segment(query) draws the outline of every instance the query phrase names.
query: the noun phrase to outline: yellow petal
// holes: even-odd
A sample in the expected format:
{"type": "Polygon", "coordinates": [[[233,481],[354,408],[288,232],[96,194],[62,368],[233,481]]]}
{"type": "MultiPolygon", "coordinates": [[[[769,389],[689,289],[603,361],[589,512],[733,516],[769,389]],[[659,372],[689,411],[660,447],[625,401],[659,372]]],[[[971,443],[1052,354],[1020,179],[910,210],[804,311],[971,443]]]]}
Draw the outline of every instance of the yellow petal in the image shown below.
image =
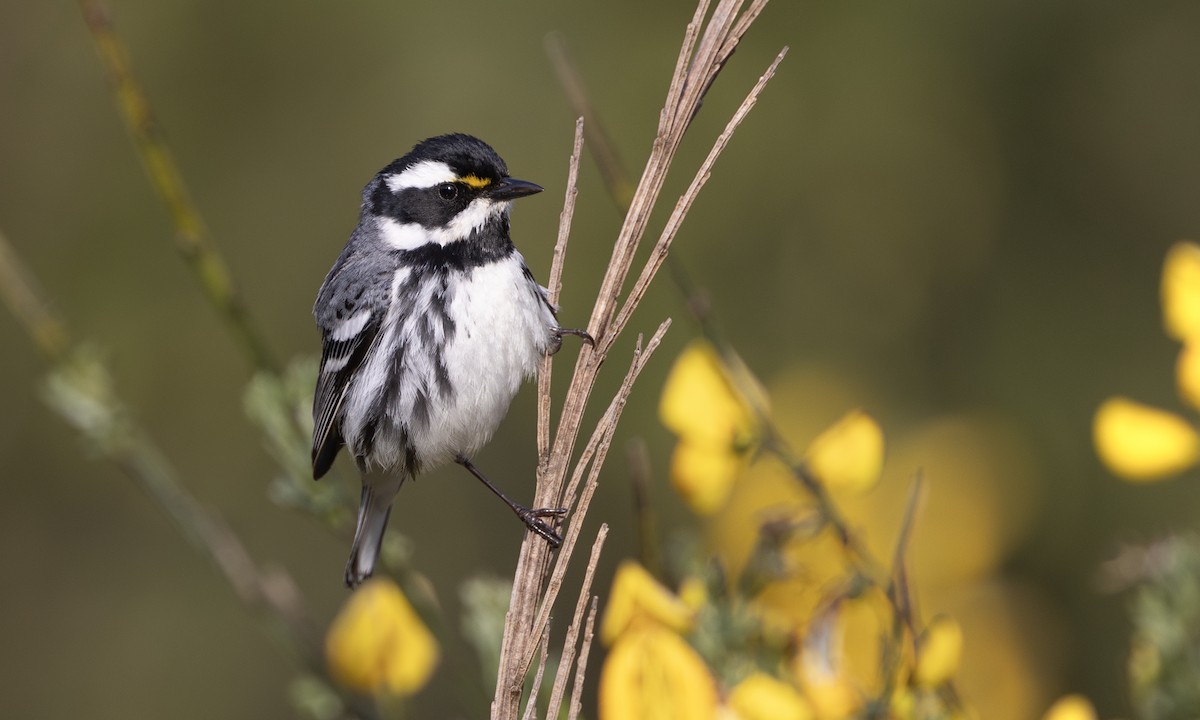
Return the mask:
{"type": "Polygon", "coordinates": [[[856,713],[863,706],[863,698],[861,693],[847,677],[830,677],[806,678],[803,682],[805,694],[811,703],[818,718],[828,720],[857,717],[856,713]]]}
{"type": "Polygon", "coordinates": [[[616,571],[600,630],[601,640],[609,646],[632,628],[636,629],[651,626],[665,627],[675,632],[686,632],[692,624],[693,614],[691,609],[657,581],[638,562],[627,560],[622,562],[616,571]]]}
{"type": "Polygon", "coordinates": [[[952,679],[957,672],[961,661],[963,646],[963,634],[960,626],[954,619],[943,615],[935,618],[926,628],[921,639],[914,679],[920,687],[937,687],[952,679]]]}
{"type": "Polygon", "coordinates": [[[884,443],[882,431],[871,417],[860,411],[852,411],[825,431],[812,442],[807,451],[809,465],[814,474],[830,487],[859,491],[867,490],[877,482],[882,468],[884,443]]]}
{"type": "Polygon", "coordinates": [[[1080,695],[1069,695],[1061,698],[1052,705],[1043,716],[1043,720],[1096,720],[1097,715],[1091,703],[1084,697],[1080,695]]]}
{"type": "Polygon", "coordinates": [[[1119,397],[1114,397],[1105,401],[1097,411],[1094,421],[1094,442],[1101,459],[1113,473],[1130,480],[1148,481],[1176,474],[1192,466],[1200,455],[1200,438],[1193,427],[1180,416],[1119,397]]]}
{"type": "Polygon", "coordinates": [[[427,682],[436,664],[439,652],[436,640],[422,622],[400,589],[392,582],[380,577],[364,583],[349,598],[330,627],[326,637],[325,648],[327,665],[334,678],[349,689],[364,693],[377,693],[405,696],[413,694],[427,682]]]}
{"type": "Polygon", "coordinates": [[[1161,291],[1165,330],[1170,337],[1184,341],[1200,336],[1200,245],[1190,242],[1178,242],[1169,250],[1163,268],[1161,291]]]}
{"type": "Polygon", "coordinates": [[[609,653],[601,673],[599,689],[599,720],[714,720],[717,715],[717,695],[714,681],[700,656],[674,632],[657,626],[646,626],[622,636],[609,653]]]}
{"type": "Polygon", "coordinates": [[[1176,366],[1176,380],[1182,398],[1194,408],[1200,408],[1200,343],[1190,342],[1181,349],[1176,366]]]}
{"type": "Polygon", "coordinates": [[[728,447],[682,440],[672,453],[670,475],[673,486],[694,513],[703,516],[711,515],[725,505],[736,478],[744,463],[743,458],[728,447]]]}
{"type": "Polygon", "coordinates": [[[709,599],[708,590],[703,579],[693,576],[684,580],[680,587],[679,594],[680,601],[694,613],[698,611],[709,603],[709,599]]]}
{"type": "Polygon", "coordinates": [[[754,417],[747,404],[736,391],[715,350],[706,341],[698,340],[688,345],[674,363],[666,381],[660,401],[659,412],[661,422],[682,439],[701,444],[715,445],[731,449],[743,447],[750,443],[755,433],[754,417]]]}
{"type": "Polygon", "coordinates": [[[810,720],[813,716],[812,708],[802,695],[793,686],[761,672],[756,672],[743,680],[730,693],[728,704],[736,713],[739,720],[810,720]]]}

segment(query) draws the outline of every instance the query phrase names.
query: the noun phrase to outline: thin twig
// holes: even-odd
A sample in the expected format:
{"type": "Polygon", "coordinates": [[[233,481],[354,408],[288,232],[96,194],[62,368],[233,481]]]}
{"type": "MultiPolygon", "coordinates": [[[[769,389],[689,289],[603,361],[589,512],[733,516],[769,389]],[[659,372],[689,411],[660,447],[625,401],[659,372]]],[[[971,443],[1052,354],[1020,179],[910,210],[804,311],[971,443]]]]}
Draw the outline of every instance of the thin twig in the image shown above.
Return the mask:
{"type": "MultiPolygon", "coordinates": [[[[550,633],[548,627],[542,634],[540,660],[530,690],[530,696],[526,706],[526,710],[523,716],[523,720],[535,720],[537,715],[537,700],[549,655],[549,641],[550,633]]],[[[547,715],[548,720],[554,716],[547,715]]]]}
{"type": "Polygon", "coordinates": [[[773,76],[788,50],[785,46],[779,53],[735,112],[700,167],[687,190],[678,201],[657,242],[648,261],[612,325],[613,337],[623,329],[629,320],[667,256],[671,245],[682,223],[700,191],[710,176],[713,166],[737,128],[755,104],[759,95],[773,76]]]}
{"type": "Polygon", "coordinates": [[[576,648],[583,622],[583,617],[591,591],[595,571],[598,565],[600,554],[607,536],[609,528],[607,524],[602,524],[593,545],[581,587],[572,621],[567,631],[561,656],[545,718],[558,718],[568,679],[575,662],[576,648]]]}
{"type": "Polygon", "coordinates": [[[567,720],[577,720],[580,716],[582,708],[583,686],[586,676],[587,663],[594,636],[594,629],[598,606],[598,596],[593,596],[588,615],[586,627],[579,653],[579,658],[576,665],[570,707],[567,720]]]}
{"type": "Polygon", "coordinates": [[[655,577],[662,578],[662,564],[659,551],[655,517],[650,492],[652,477],[649,454],[644,438],[638,437],[630,441],[628,449],[629,474],[632,491],[635,532],[637,555],[642,565],[655,577]]]}
{"type": "Polygon", "coordinates": [[[618,154],[608,135],[602,128],[598,114],[588,99],[589,95],[581,77],[571,60],[564,36],[556,31],[546,36],[546,50],[573,111],[585,124],[585,134],[590,154],[595,157],[605,186],[622,198],[622,204],[628,205],[634,189],[624,171],[618,154]]]}
{"type": "Polygon", "coordinates": [[[4,234],[0,230],[0,296],[10,309],[15,318],[22,324],[38,349],[53,364],[62,359],[69,345],[65,323],[42,298],[42,292],[31,272],[26,269],[4,234]]]}
{"type": "Polygon", "coordinates": [[[883,684],[875,706],[879,708],[881,713],[891,706],[891,702],[905,657],[904,646],[906,636],[911,641],[911,657],[917,657],[916,640],[920,632],[916,625],[916,614],[908,580],[907,557],[919,507],[924,499],[923,474],[918,470],[914,477],[909,493],[893,553],[891,580],[885,590],[885,594],[891,606],[892,616],[891,636],[883,649],[883,684]]]}
{"type": "MultiPolygon", "coordinates": [[[[572,154],[570,158],[564,203],[560,218],[558,233],[554,249],[549,280],[547,285],[548,297],[551,304],[557,306],[561,292],[563,267],[578,191],[578,179],[579,165],[584,139],[584,120],[581,116],[576,122],[572,154]]],[[[546,355],[542,360],[538,376],[537,445],[539,467],[548,460],[550,445],[552,358],[546,355]]]]}
{"type": "Polygon", "coordinates": [[[916,618],[914,606],[907,582],[907,557],[919,508],[924,500],[925,492],[923,474],[919,469],[914,476],[905,508],[893,555],[893,580],[888,592],[892,598],[900,621],[916,634],[916,618]]]}

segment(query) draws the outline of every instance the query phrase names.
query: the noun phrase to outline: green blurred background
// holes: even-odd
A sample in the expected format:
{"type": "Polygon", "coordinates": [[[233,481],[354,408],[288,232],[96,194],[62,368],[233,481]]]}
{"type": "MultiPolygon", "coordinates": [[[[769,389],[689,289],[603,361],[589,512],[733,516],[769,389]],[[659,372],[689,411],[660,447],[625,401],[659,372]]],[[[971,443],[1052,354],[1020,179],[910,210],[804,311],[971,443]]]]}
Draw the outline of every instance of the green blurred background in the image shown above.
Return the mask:
{"type": "MultiPolygon", "coordinates": [[[[707,185],[676,246],[679,258],[711,296],[716,321],[771,390],[799,445],[853,402],[876,415],[897,447],[930,449],[893,456],[881,492],[896,515],[913,466],[926,465],[932,497],[918,531],[928,547],[989,546],[943,595],[922,596],[926,615],[946,606],[966,618],[965,691],[985,717],[1033,717],[1062,691],[1086,692],[1105,716],[1127,714],[1125,597],[1096,590],[1097,567],[1125,543],[1196,525],[1200,479],[1132,488],[1099,467],[1089,446],[1090,413],[1105,395],[1120,392],[1173,408],[1173,346],[1160,332],[1156,282],[1165,248],[1200,225],[1200,3],[1189,2],[777,2],[770,4],[707,99],[666,191],[671,202],[736,104],[783,44],[793,49],[707,185]],[[963,448],[961,427],[981,449],[939,476],[936,453],[963,448]],[[983,490],[948,509],[938,503],[968,484],[973,462],[983,490]],[[995,524],[999,540],[975,536],[995,524]]],[[[563,33],[624,160],[637,172],[646,154],[690,2],[349,2],[116,1],[116,21],[204,216],[276,353],[285,358],[318,352],[309,310],[317,288],[356,220],[359,190],[375,171],[425,136],[466,131],[492,142],[516,174],[548,188],[515,212],[515,237],[538,277],[546,278],[574,123],[542,47],[548,31],[563,33]]],[[[289,568],[323,619],[346,597],[340,581],[347,539],[265,497],[274,467],[241,409],[248,369],[171,245],[172,230],[139,165],[75,3],[2,3],[0,8],[0,223],[78,335],[101,347],[127,397],[204,502],[224,516],[262,562],[289,568]]],[[[43,365],[12,316],[0,312],[3,492],[0,508],[0,716],[30,718],[289,717],[285,694],[293,669],[220,579],[127,479],[93,455],[39,400],[43,365]]],[[[521,528],[461,470],[450,467],[405,488],[391,522],[408,534],[452,620],[465,577],[512,573],[521,528]]],[[[649,331],[667,314],[678,320],[631,402],[591,520],[613,525],[602,576],[633,549],[624,443],[643,436],[662,479],[672,440],[655,420],[656,395],[673,354],[696,332],[665,276],[633,324],[649,331]]],[[[561,318],[583,324],[619,220],[593,165],[585,160],[561,318]]],[[[525,391],[479,463],[519,496],[530,494],[533,453],[532,391],[525,391]]],[[[422,716],[475,717],[485,696],[461,689],[476,663],[458,640],[420,704],[422,716]]],[[[663,478],[653,492],[666,536],[692,521],[663,478]]],[[[608,371],[610,389],[633,342],[626,337],[608,371]]]]}

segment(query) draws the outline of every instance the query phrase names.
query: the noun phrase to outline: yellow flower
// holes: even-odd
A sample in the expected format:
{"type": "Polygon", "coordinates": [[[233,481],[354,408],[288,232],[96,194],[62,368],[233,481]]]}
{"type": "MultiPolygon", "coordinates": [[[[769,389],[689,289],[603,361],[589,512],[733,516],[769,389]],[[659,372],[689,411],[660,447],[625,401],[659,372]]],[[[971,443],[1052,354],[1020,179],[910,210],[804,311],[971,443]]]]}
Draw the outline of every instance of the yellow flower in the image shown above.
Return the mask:
{"type": "Polygon", "coordinates": [[[436,640],[422,622],[400,589],[389,580],[378,578],[366,582],[351,595],[329,629],[325,644],[326,662],[333,677],[347,688],[364,693],[376,693],[404,696],[412,695],[427,682],[436,664],[439,652],[436,640]]]}
{"type": "Polygon", "coordinates": [[[724,506],[733,487],[734,481],[746,462],[743,458],[726,447],[681,440],[672,454],[670,476],[676,490],[696,515],[709,516],[724,506]]]}
{"type": "Polygon", "coordinates": [[[862,694],[848,678],[837,676],[820,676],[804,679],[804,688],[806,696],[811,701],[816,717],[822,720],[838,720],[854,717],[863,704],[862,694]]]}
{"type": "Polygon", "coordinates": [[[1097,715],[1090,701],[1080,695],[1069,695],[1061,698],[1052,705],[1043,716],[1043,720],[1096,720],[1097,715]]]}
{"type": "Polygon", "coordinates": [[[860,411],[852,411],[816,438],[810,445],[807,452],[808,463],[814,474],[830,487],[859,491],[864,491],[874,486],[880,476],[883,460],[884,441],[881,429],[871,417],[860,411]]]}
{"type": "Polygon", "coordinates": [[[917,685],[924,687],[937,687],[952,679],[957,672],[961,661],[963,646],[963,633],[958,623],[947,615],[937,616],[924,630],[920,643],[914,678],[917,685]]]}
{"type": "Polygon", "coordinates": [[[1181,472],[1194,464],[1200,456],[1200,437],[1190,423],[1177,415],[1138,403],[1125,398],[1115,397],[1105,401],[1097,411],[1094,422],[1094,441],[1101,459],[1113,473],[1130,480],[1145,481],[1158,479],[1181,472]]]}
{"type": "Polygon", "coordinates": [[[662,423],[679,437],[680,441],[672,457],[670,478],[678,491],[696,514],[710,515],[723,506],[744,463],[744,455],[757,434],[756,418],[752,408],[739,392],[731,378],[739,377],[741,386],[752,389],[761,406],[765,404],[765,396],[750,373],[740,363],[732,370],[724,365],[714,349],[706,341],[698,340],[689,344],[677,359],[669,374],[660,400],[659,413],[662,423]]]}
{"type": "Polygon", "coordinates": [[[672,631],[655,625],[647,625],[621,636],[608,655],[601,673],[599,689],[599,720],[714,720],[717,715],[717,694],[714,682],[702,659],[685,641],[672,631]]]}
{"type": "Polygon", "coordinates": [[[676,360],[667,378],[660,401],[659,412],[661,422],[678,436],[687,440],[701,441],[733,447],[746,445],[754,435],[755,423],[751,410],[732,384],[728,374],[716,352],[706,341],[698,340],[690,343],[676,360]]]}
{"type": "Polygon", "coordinates": [[[693,620],[693,612],[687,605],[659,583],[637,562],[627,560],[622,562],[616,571],[600,630],[601,638],[605,644],[612,645],[620,637],[633,629],[649,626],[664,627],[675,632],[687,632],[693,620]]]}
{"type": "Polygon", "coordinates": [[[679,594],[679,599],[683,604],[694,612],[698,611],[709,603],[708,590],[703,579],[694,576],[686,579],[681,583],[679,594]]]}
{"type": "Polygon", "coordinates": [[[1200,408],[1200,343],[1194,342],[1188,342],[1180,352],[1176,367],[1176,375],[1177,385],[1183,399],[1195,408],[1200,408]]]}
{"type": "Polygon", "coordinates": [[[1161,286],[1161,295],[1166,333],[1173,338],[1185,342],[1200,336],[1200,245],[1190,242],[1178,242],[1169,250],[1164,264],[1161,286]]]}
{"type": "Polygon", "coordinates": [[[677,490],[694,512],[700,515],[711,515],[724,505],[758,435],[758,425],[754,407],[765,408],[767,404],[766,393],[746,367],[735,357],[728,366],[705,340],[697,340],[688,345],[677,359],[669,374],[660,399],[659,413],[662,423],[679,437],[680,442],[672,456],[671,479],[677,490]],[[754,402],[747,401],[742,392],[749,393],[754,402]]]}
{"type": "Polygon", "coordinates": [[[761,672],[757,672],[742,680],[730,693],[728,704],[735,712],[739,720],[809,720],[814,717],[812,709],[800,692],[790,685],[761,672]]]}
{"type": "Polygon", "coordinates": [[[812,706],[818,718],[833,720],[853,717],[867,699],[878,695],[888,681],[880,671],[888,665],[883,656],[883,638],[887,635],[892,613],[888,599],[882,590],[872,589],[853,599],[845,598],[820,610],[806,625],[797,628],[798,643],[790,662],[791,673],[812,706]]]}

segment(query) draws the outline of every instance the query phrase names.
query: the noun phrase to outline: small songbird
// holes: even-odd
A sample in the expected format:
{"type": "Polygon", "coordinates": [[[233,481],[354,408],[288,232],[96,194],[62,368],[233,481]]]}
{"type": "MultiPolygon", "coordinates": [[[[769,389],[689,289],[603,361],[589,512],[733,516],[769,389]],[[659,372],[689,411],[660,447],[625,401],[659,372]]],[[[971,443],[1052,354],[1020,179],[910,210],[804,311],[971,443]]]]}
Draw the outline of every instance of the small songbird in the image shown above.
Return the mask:
{"type": "Polygon", "coordinates": [[[556,519],[563,510],[527,508],[510,500],[472,465],[470,458],[491,438],[522,381],[534,374],[540,358],[558,350],[564,334],[576,334],[591,342],[586,332],[560,328],[546,290],[538,284],[509,236],[510,202],[543,191],[539,185],[510,177],[503,159],[485,142],[465,134],[449,134],[425,140],[382,170],[363,188],[360,221],[322,284],[313,310],[324,344],[314,398],[312,460],[315,480],[326,474],[344,444],[361,473],[362,489],[356,530],[345,574],[346,584],[353,588],[372,575],[394,498],[405,480],[451,461],[461,464],[504,500],[529,528],[556,548],[562,540],[545,518],[556,519]]]}

